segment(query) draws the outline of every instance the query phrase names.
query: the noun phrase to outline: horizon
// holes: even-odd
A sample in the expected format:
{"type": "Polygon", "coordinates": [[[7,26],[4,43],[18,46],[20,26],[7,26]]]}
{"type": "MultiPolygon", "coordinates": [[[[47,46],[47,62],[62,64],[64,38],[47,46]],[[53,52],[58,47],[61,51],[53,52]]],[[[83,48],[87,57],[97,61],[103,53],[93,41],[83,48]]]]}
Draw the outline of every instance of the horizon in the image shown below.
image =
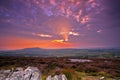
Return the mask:
{"type": "Polygon", "coordinates": [[[106,49],[120,49],[120,47],[103,47],[91,48],[45,48],[35,47],[31,47],[29,48],[25,48],[13,49],[0,49],[0,51],[13,51],[18,50],[31,49],[37,49],[50,50],[68,50],[66,49],[70,50],[68,49],[74,49],[87,50],[94,50],[99,49],[97,50],[106,49]]]}
{"type": "Polygon", "coordinates": [[[0,0],[0,50],[14,50],[21,49],[38,47],[44,49],[83,49],[110,48],[120,48],[120,35],[119,37],[120,31],[120,4],[119,6],[120,0],[110,0],[112,1],[106,0],[63,0],[65,1],[57,0],[10,0],[4,1],[6,0],[0,0]]]}

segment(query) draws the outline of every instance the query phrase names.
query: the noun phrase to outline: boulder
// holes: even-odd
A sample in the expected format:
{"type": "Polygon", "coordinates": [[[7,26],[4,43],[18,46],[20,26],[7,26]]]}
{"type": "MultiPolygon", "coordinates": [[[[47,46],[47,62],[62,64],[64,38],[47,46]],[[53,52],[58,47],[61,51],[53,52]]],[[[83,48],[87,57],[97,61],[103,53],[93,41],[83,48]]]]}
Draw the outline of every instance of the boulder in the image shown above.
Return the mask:
{"type": "MultiPolygon", "coordinates": [[[[36,67],[28,67],[27,69],[23,70],[23,68],[16,68],[16,69],[11,71],[11,72],[6,79],[3,80],[43,80],[41,78],[41,74],[38,68],[36,67]]],[[[2,80],[1,78],[0,80],[2,80]]]]}
{"type": "Polygon", "coordinates": [[[52,76],[50,75],[45,79],[48,80],[53,80],[52,76]]]}
{"type": "Polygon", "coordinates": [[[25,69],[24,74],[24,80],[43,80],[41,78],[41,74],[38,68],[36,67],[27,67],[29,68],[25,69]]]}
{"type": "Polygon", "coordinates": [[[60,75],[56,75],[52,77],[51,76],[50,74],[46,79],[47,80],[67,80],[66,76],[63,74],[58,74],[60,75]]]}

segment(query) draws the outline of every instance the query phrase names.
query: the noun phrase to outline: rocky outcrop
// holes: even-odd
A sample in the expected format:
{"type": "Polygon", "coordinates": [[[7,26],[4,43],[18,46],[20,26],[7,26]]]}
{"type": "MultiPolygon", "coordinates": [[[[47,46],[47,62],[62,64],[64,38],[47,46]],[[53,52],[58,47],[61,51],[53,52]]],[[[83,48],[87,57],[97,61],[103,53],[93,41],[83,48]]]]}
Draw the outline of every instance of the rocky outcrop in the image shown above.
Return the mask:
{"type": "Polygon", "coordinates": [[[10,70],[2,70],[0,73],[0,80],[43,80],[41,78],[41,74],[38,68],[36,67],[28,67],[28,69],[27,67],[24,71],[23,68],[18,68],[10,70]]]}
{"type": "MultiPolygon", "coordinates": [[[[28,67],[24,70],[23,68],[19,67],[18,68],[10,70],[1,70],[0,73],[0,80],[42,80],[41,73],[37,67],[28,67]]],[[[55,72],[54,76],[50,75],[45,79],[48,80],[67,80],[66,76],[63,74],[56,71],[58,73],[56,74],[55,72]]]]}

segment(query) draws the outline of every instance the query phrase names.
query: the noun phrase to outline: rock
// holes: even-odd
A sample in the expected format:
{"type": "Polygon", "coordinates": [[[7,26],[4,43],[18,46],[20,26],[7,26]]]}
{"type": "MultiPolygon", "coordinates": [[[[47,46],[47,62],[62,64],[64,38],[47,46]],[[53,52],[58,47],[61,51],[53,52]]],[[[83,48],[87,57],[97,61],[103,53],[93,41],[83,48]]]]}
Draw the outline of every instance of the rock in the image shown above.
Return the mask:
{"type": "Polygon", "coordinates": [[[0,70],[0,80],[5,80],[6,77],[10,74],[11,70],[0,70]]]}
{"type": "Polygon", "coordinates": [[[52,78],[55,80],[61,80],[59,77],[59,75],[56,75],[52,78]]]}
{"type": "Polygon", "coordinates": [[[45,79],[48,80],[53,80],[52,76],[50,75],[45,79]]]}
{"type": "MultiPolygon", "coordinates": [[[[43,80],[41,78],[41,74],[38,68],[36,67],[28,67],[27,69],[23,70],[23,68],[19,68],[21,67],[17,68],[16,69],[11,71],[11,72],[8,76],[7,78],[3,79],[4,80],[43,80]]],[[[0,80],[2,80],[1,78],[0,80]]]]}
{"type": "Polygon", "coordinates": [[[21,67],[17,67],[16,70],[21,71],[23,71],[23,68],[21,67]]]}
{"type": "Polygon", "coordinates": [[[0,80],[5,80],[5,76],[6,77],[4,74],[0,74],[0,80]]]}
{"type": "Polygon", "coordinates": [[[38,68],[36,67],[27,67],[29,68],[25,69],[24,74],[24,80],[43,80],[41,78],[41,74],[38,68]]]}
{"type": "Polygon", "coordinates": [[[20,68],[16,68],[16,69],[11,71],[11,72],[6,79],[7,80],[23,80],[23,76],[24,72],[22,68],[18,69],[20,68]]]}
{"type": "Polygon", "coordinates": [[[100,77],[100,80],[102,80],[106,77],[102,76],[104,77],[100,77]]]}
{"type": "Polygon", "coordinates": [[[51,76],[50,74],[46,79],[47,80],[67,80],[66,76],[63,74],[58,74],[60,75],[56,75],[52,77],[51,76]]]}
{"type": "Polygon", "coordinates": [[[9,74],[11,71],[12,70],[4,70],[4,73],[9,74]]]}
{"type": "Polygon", "coordinates": [[[63,74],[62,75],[62,80],[67,80],[66,76],[63,74]]]}

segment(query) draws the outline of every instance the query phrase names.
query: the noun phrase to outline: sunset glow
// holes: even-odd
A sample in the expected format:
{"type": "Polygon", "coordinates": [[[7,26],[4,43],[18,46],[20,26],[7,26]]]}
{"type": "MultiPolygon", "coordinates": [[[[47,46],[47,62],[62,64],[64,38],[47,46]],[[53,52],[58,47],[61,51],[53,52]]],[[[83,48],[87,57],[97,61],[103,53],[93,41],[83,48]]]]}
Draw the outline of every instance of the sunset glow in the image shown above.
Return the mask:
{"type": "Polygon", "coordinates": [[[45,40],[31,39],[24,38],[14,37],[7,37],[9,38],[4,38],[4,41],[7,43],[1,43],[2,46],[1,49],[7,48],[5,49],[13,49],[11,50],[16,49],[29,48],[36,47],[43,48],[52,49],[67,48],[72,48],[75,46],[73,44],[69,42],[65,42],[62,40],[45,40]],[[10,39],[9,40],[9,41],[6,40],[10,39]]]}
{"type": "Polygon", "coordinates": [[[114,0],[108,1],[110,0],[6,0],[0,0],[0,50],[17,49],[27,48],[34,47],[55,49],[64,48],[98,48],[102,46],[103,47],[119,47],[120,45],[120,39],[119,34],[120,29],[119,25],[120,21],[119,14],[119,0],[115,0],[117,1],[115,3],[114,0]]]}

